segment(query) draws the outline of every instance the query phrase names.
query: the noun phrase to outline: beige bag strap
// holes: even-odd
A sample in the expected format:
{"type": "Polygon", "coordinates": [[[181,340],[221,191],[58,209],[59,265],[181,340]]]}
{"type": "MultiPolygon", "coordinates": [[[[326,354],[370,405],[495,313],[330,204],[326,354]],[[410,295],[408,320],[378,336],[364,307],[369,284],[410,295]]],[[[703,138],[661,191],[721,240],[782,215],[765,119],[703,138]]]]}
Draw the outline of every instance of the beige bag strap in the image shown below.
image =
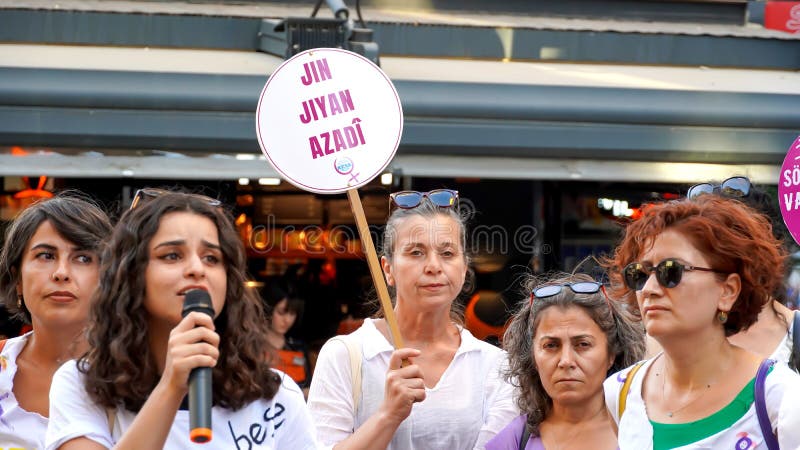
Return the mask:
{"type": "Polygon", "coordinates": [[[630,387],[635,375],[637,372],[646,361],[642,361],[633,366],[633,367],[629,372],[619,394],[618,415],[618,419],[621,420],[621,419],[626,407],[626,402],[630,387]]]}
{"type": "Polygon", "coordinates": [[[355,339],[347,335],[332,337],[331,340],[341,341],[346,347],[348,352],[351,370],[351,376],[353,403],[353,411],[354,419],[357,414],[361,396],[362,374],[361,370],[362,360],[361,344],[355,339]]]}

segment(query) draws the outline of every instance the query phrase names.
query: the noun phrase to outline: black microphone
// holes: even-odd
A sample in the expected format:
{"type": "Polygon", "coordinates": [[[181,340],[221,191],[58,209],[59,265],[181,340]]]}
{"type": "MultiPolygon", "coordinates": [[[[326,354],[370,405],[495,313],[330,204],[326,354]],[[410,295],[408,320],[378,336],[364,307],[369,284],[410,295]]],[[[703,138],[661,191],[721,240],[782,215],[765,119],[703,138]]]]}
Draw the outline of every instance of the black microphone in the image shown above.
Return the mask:
{"type": "MultiPolygon", "coordinates": [[[[212,435],[211,411],[212,405],[212,368],[208,367],[193,368],[189,376],[189,389],[190,441],[197,443],[205,443],[211,441],[212,435]]],[[[182,311],[183,318],[193,311],[205,313],[214,318],[214,311],[210,296],[205,290],[193,289],[186,293],[182,311]]]]}

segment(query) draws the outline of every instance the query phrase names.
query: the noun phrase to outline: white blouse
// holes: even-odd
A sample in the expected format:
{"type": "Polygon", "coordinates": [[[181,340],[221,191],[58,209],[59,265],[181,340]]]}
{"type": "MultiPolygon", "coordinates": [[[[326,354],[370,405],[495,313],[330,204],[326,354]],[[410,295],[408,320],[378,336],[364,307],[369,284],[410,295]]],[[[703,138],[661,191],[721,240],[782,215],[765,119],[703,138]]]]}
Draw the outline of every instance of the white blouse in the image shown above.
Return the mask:
{"type": "Polygon", "coordinates": [[[40,449],[44,448],[44,436],[49,420],[37,413],[24,410],[18,403],[13,392],[13,383],[17,368],[16,360],[33,332],[7,340],[0,356],[0,449],[22,449],[27,450],[40,449]]]}
{"type": "MultiPolygon", "coordinates": [[[[453,359],[434,388],[426,388],[426,400],[414,404],[411,414],[398,428],[388,450],[439,449],[483,449],[486,443],[520,413],[513,400],[514,387],[503,379],[500,371],[507,361],[505,352],[472,336],[467,330],[462,329],[460,345],[453,359]]],[[[354,417],[350,360],[347,348],[341,341],[329,341],[321,349],[310,388],[308,402],[317,430],[317,439],[328,448],[347,438],[377,410],[383,400],[386,376],[393,347],[377,329],[373,320],[367,319],[361,327],[349,336],[360,343],[362,354],[361,402],[354,417]]]]}

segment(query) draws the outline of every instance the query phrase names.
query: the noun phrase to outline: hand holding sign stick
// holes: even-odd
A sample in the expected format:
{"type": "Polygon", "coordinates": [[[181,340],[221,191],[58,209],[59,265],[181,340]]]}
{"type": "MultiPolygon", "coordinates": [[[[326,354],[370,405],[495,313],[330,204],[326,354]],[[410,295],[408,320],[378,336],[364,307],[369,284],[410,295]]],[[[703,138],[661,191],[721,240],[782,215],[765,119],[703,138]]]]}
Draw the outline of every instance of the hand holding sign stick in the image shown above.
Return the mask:
{"type": "Polygon", "coordinates": [[[369,60],[357,54],[341,49],[314,49],[297,54],[275,70],[265,85],[260,97],[256,117],[256,129],[260,146],[268,161],[283,178],[303,190],[324,194],[336,194],[347,192],[371,274],[395,348],[402,348],[403,344],[381,267],[369,231],[357,188],[364,185],[383,172],[396,152],[402,134],[403,115],[399,97],[392,83],[382,71],[369,60]]]}

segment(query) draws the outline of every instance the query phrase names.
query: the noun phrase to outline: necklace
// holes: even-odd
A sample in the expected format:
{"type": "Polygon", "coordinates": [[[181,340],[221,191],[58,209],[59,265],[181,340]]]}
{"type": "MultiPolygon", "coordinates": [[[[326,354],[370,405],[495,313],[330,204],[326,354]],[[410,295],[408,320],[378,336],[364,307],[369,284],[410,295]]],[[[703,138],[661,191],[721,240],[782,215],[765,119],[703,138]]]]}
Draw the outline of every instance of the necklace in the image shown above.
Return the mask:
{"type": "MultiPolygon", "coordinates": [[[[706,384],[706,388],[701,391],[700,394],[683,405],[679,408],[671,411],[666,411],[666,415],[671,418],[677,413],[683,410],[697,401],[704,396],[704,395],[711,387],[713,383],[708,383],[710,384],[706,384]]],[[[662,387],[661,391],[662,397],[662,405],[666,406],[665,395],[665,384],[667,376],[667,366],[665,361],[664,364],[664,372],[662,380],[662,387]]]]}

